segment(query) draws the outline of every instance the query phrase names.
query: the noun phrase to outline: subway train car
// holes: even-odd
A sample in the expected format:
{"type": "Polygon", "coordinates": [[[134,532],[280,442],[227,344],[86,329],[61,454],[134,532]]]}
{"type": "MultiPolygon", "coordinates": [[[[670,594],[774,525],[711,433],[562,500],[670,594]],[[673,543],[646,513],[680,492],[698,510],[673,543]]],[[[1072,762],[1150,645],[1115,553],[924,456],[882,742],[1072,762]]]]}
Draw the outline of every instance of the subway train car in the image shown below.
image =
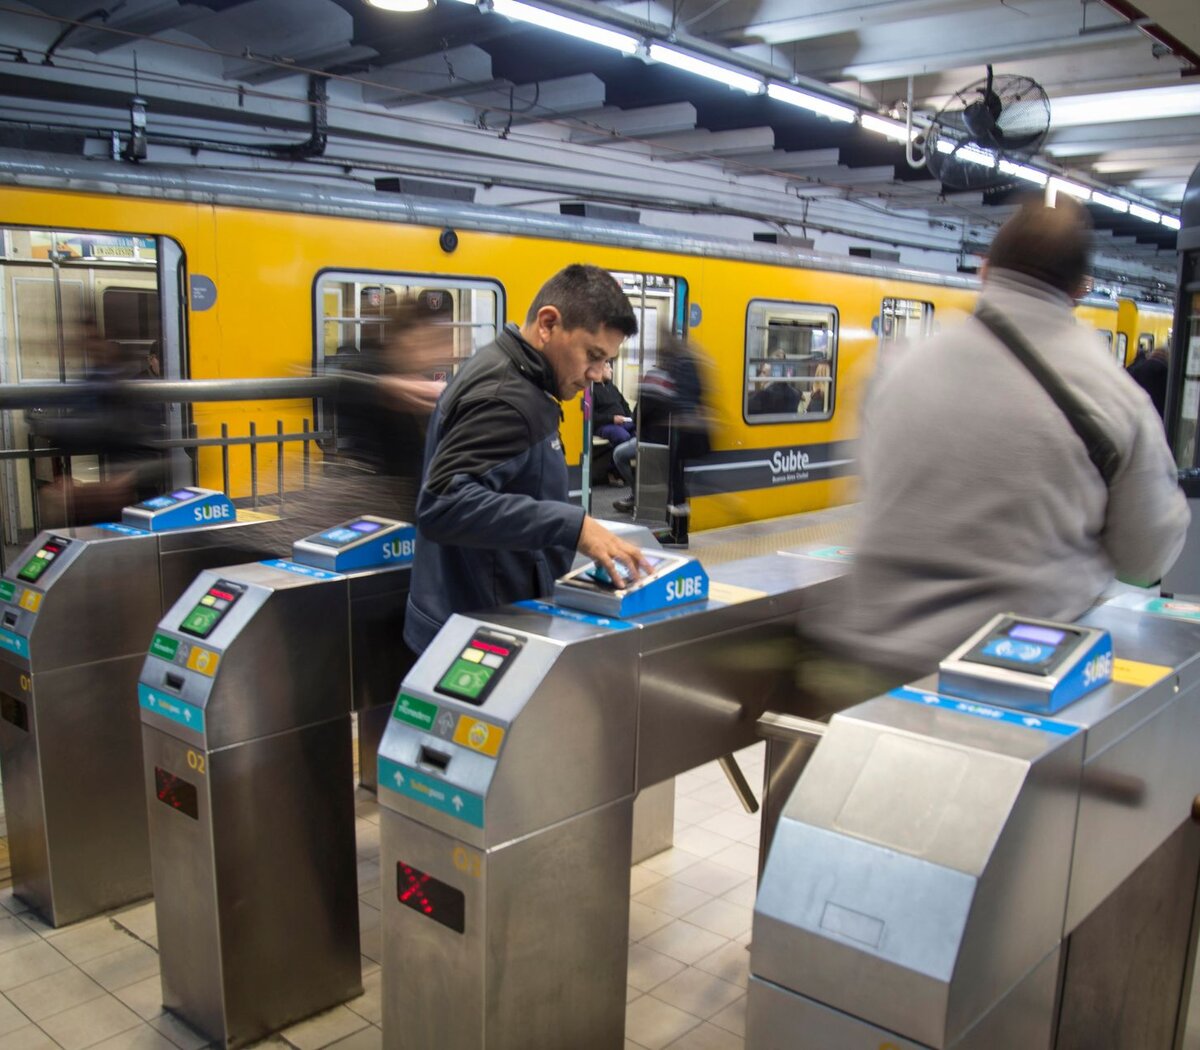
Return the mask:
{"type": "MultiPolygon", "coordinates": [[[[632,402],[665,337],[683,334],[703,355],[712,452],[690,470],[694,530],[837,505],[852,499],[859,401],[880,350],[949,324],[972,308],[976,278],[547,214],[459,205],[340,187],[294,184],[251,175],[0,152],[1,301],[5,339],[0,381],[8,383],[83,378],[91,368],[78,333],[89,326],[127,355],[130,374],[202,379],[256,378],[320,373],[377,340],[388,304],[420,298],[451,326],[455,360],[490,341],[505,320],[519,321],[542,281],[564,265],[581,260],[606,267],[619,278],[639,314],[641,332],[623,348],[615,378],[632,402]]],[[[206,404],[171,409],[167,424],[173,437],[293,433],[326,423],[311,400],[206,404]]],[[[32,491],[21,470],[5,477],[6,529],[29,529],[32,491]]],[[[272,443],[258,448],[257,475],[301,485],[300,445],[288,445],[281,466],[272,443]]],[[[569,463],[579,464],[585,436],[579,402],[566,406],[563,435],[569,463]]],[[[1120,306],[1107,300],[1081,306],[1082,319],[1114,338],[1120,306]]],[[[220,451],[204,447],[197,454],[197,482],[223,487],[220,451]]],[[[230,496],[245,497],[251,488],[247,455],[231,455],[230,496]]],[[[6,447],[26,446],[26,419],[6,413],[6,447]]]]}

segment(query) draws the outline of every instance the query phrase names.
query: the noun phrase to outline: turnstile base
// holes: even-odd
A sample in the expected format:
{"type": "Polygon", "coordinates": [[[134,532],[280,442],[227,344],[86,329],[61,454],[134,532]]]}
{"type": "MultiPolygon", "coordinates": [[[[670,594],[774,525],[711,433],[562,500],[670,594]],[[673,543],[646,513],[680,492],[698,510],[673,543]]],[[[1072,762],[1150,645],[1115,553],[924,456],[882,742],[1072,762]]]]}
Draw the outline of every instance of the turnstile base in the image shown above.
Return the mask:
{"type": "Polygon", "coordinates": [[[1056,948],[977,1023],[959,1038],[932,1046],[915,1042],[755,976],[749,978],[745,1050],[945,1050],[1049,1050],[1053,1033],[1053,1011],[1061,951],[1056,948]]]}
{"type": "MultiPolygon", "coordinates": [[[[164,1006],[223,1047],[238,1048],[362,993],[350,721],[345,717],[209,752],[143,724],[146,782],[149,799],[154,882],[164,1006]],[[156,796],[156,766],[195,789],[196,817],[156,796]]],[[[178,786],[171,797],[188,799],[192,793],[178,786]]]]}

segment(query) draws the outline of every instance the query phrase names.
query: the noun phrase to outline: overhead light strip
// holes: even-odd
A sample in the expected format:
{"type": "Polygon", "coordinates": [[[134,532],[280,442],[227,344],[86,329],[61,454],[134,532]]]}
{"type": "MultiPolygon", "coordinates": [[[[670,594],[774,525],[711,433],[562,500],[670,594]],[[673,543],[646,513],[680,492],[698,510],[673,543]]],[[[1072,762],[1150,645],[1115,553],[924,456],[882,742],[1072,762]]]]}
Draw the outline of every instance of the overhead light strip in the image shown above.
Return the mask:
{"type": "Polygon", "coordinates": [[[858,111],[851,107],[832,102],[819,96],[777,83],[770,83],[767,87],[767,94],[772,99],[802,108],[835,121],[852,123],[858,115],[858,111]]]}
{"type": "Polygon", "coordinates": [[[640,47],[640,40],[634,36],[606,28],[516,0],[491,0],[493,9],[498,14],[613,49],[623,54],[634,55],[640,47]]]}
{"type": "Polygon", "coordinates": [[[649,47],[648,56],[652,61],[659,62],[706,78],[750,94],[760,94],[765,86],[763,80],[674,48],[653,42],[649,47]]]}
{"type": "MultiPolygon", "coordinates": [[[[846,105],[783,83],[768,80],[666,44],[655,42],[519,0],[457,0],[462,3],[616,50],[627,56],[643,53],[651,61],[660,62],[752,95],[765,93],[771,98],[838,122],[851,123],[856,120],[864,129],[901,143],[922,133],[921,129],[846,105]]],[[[1189,85],[1183,87],[1079,97],[1055,102],[1055,125],[1192,114],[1200,111],[1200,87],[1189,85]],[[1143,104],[1151,94],[1164,105],[1153,112],[1127,112],[1118,104],[1134,97],[1143,104]]],[[[1051,174],[1030,165],[1013,162],[1000,157],[997,166],[1002,173],[1086,201],[1175,230],[1182,228],[1179,218],[1051,174]]],[[[990,168],[997,167],[996,155],[971,145],[958,147],[942,138],[937,148],[966,162],[990,168]]],[[[390,0],[404,7],[418,0],[390,0]]],[[[389,0],[367,0],[382,8],[389,0]]]]}

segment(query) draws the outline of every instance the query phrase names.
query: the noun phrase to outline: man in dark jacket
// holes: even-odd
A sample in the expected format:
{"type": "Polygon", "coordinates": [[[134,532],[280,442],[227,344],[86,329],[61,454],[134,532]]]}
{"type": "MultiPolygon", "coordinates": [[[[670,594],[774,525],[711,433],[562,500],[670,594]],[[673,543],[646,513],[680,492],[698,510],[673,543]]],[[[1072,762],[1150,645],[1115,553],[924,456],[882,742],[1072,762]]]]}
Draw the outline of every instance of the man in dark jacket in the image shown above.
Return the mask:
{"type": "Polygon", "coordinates": [[[418,536],[404,633],[405,641],[416,653],[424,650],[451,615],[549,595],[555,580],[569,569],[576,551],[596,560],[615,580],[620,561],[636,578],[647,567],[638,549],[611,533],[568,501],[568,474],[560,435],[561,405],[601,378],[605,363],[615,357],[624,338],[637,332],[637,321],[627,298],[611,275],[597,267],[574,264],[555,275],[539,291],[521,328],[509,323],[495,342],[477,352],[450,382],[430,420],[422,485],[417,508],[418,536]]]}

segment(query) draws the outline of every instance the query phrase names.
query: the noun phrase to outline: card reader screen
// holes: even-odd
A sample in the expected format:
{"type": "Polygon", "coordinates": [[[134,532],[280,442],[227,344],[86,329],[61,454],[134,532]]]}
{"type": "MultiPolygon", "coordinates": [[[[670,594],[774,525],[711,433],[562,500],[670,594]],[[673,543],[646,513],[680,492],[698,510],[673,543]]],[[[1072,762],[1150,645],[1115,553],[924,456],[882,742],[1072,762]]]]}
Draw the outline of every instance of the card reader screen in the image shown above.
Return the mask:
{"type": "Polygon", "coordinates": [[[224,580],[218,580],[209,589],[180,625],[180,630],[201,638],[206,638],[212,631],[232,606],[245,591],[245,586],[224,580]]]}
{"type": "Polygon", "coordinates": [[[465,896],[462,891],[439,880],[426,873],[399,860],[397,864],[397,899],[403,905],[444,925],[458,933],[463,933],[465,925],[465,896]]]}
{"type": "Polygon", "coordinates": [[[27,562],[18,573],[18,577],[29,582],[36,582],[69,545],[70,541],[59,537],[51,536],[27,562]]]}
{"type": "Polygon", "coordinates": [[[362,539],[366,536],[378,531],[383,528],[383,523],[360,519],[343,524],[319,534],[317,539],[327,545],[340,547],[362,539]]]}
{"type": "Polygon", "coordinates": [[[1072,650],[1082,637],[1080,633],[1045,625],[1009,620],[1000,624],[966,654],[964,659],[1032,674],[1049,675],[1072,650]]]}
{"type": "Polygon", "coordinates": [[[179,503],[192,499],[201,494],[191,489],[181,489],[169,494],[150,498],[136,505],[138,508],[150,510],[160,510],[177,505],[179,503]]]}
{"type": "Polygon", "coordinates": [[[1007,632],[1010,638],[1054,646],[1060,645],[1066,636],[1064,631],[1043,626],[1031,624],[1017,623],[1007,632]]]}
{"type": "MultiPolygon", "coordinates": [[[[614,585],[609,574],[601,565],[595,564],[583,574],[600,584],[610,587],[614,585]]],[[[626,566],[617,560],[614,564],[617,569],[621,585],[628,583],[630,579],[630,572],[626,566]]],[[[664,557],[646,554],[644,556],[652,571],[665,561],[664,557]]]]}
{"type": "Polygon", "coordinates": [[[523,644],[519,639],[494,632],[481,630],[476,632],[445,673],[436,687],[437,692],[480,706],[497,682],[510,665],[523,644]]]}

